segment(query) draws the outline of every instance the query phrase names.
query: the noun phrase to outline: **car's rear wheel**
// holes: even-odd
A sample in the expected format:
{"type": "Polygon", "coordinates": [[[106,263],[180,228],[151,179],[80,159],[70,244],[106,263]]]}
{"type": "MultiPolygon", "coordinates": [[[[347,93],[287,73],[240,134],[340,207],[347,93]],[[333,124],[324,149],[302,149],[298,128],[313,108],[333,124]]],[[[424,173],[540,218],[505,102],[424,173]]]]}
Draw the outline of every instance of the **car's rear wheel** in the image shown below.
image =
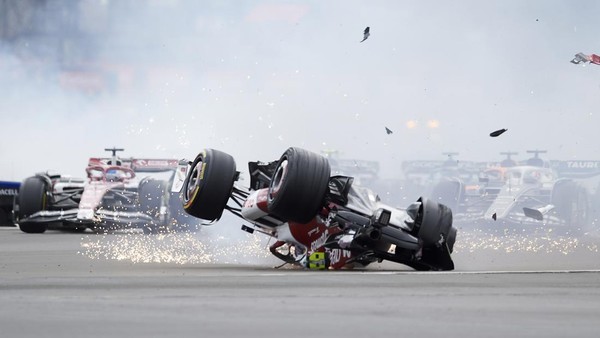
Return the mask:
{"type": "Polygon", "coordinates": [[[48,205],[48,198],[47,193],[48,189],[46,181],[40,177],[34,176],[26,179],[20,186],[18,197],[19,205],[18,210],[19,228],[26,233],[41,233],[45,232],[48,224],[35,222],[22,222],[22,220],[38,212],[46,209],[48,205]]]}
{"type": "Polygon", "coordinates": [[[418,238],[422,240],[425,245],[431,245],[439,242],[442,234],[444,238],[449,238],[450,230],[451,232],[453,219],[451,209],[442,204],[430,200],[425,198],[418,199],[421,203],[416,217],[415,224],[418,228],[418,238]]]}
{"type": "Polygon", "coordinates": [[[457,234],[457,230],[455,227],[451,227],[447,236],[446,242],[449,252],[451,253],[453,252],[453,248],[456,240],[457,234]]]}
{"type": "Polygon", "coordinates": [[[232,190],[236,175],[236,167],[234,159],[230,155],[220,151],[212,149],[206,149],[198,155],[192,164],[184,183],[182,193],[183,207],[186,212],[195,217],[211,221],[216,220],[220,218],[226,206],[232,190]]]}
{"type": "Polygon", "coordinates": [[[576,232],[582,232],[589,224],[589,208],[587,194],[584,188],[571,181],[557,182],[552,192],[552,203],[555,207],[557,216],[562,219],[576,232]]]}
{"type": "Polygon", "coordinates": [[[290,147],[281,157],[276,168],[268,189],[268,206],[270,213],[284,220],[302,223],[307,223],[314,218],[322,206],[327,191],[331,171],[329,163],[324,157],[300,148],[290,147]]]}

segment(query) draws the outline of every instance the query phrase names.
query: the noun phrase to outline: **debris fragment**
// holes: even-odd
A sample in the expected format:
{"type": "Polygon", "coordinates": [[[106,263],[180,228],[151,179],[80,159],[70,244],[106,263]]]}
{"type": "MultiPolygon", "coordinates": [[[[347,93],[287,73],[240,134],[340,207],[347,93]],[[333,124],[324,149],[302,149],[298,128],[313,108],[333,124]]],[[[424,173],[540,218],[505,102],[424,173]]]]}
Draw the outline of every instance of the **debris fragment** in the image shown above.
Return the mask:
{"type": "Polygon", "coordinates": [[[370,35],[370,27],[366,27],[363,34],[363,40],[359,41],[361,42],[365,41],[370,35]]]}
{"type": "Polygon", "coordinates": [[[497,214],[495,213],[492,215],[492,218],[495,222],[497,219],[497,214]]]}
{"type": "Polygon", "coordinates": [[[578,64],[583,63],[584,66],[586,63],[597,64],[595,65],[600,65],[600,56],[595,54],[587,55],[583,53],[579,53],[575,55],[575,56],[570,62],[574,64],[578,64]]]}
{"type": "Polygon", "coordinates": [[[393,131],[386,127],[385,128],[386,132],[388,135],[393,133],[393,131]]]}
{"type": "Polygon", "coordinates": [[[508,130],[509,129],[500,129],[495,131],[491,133],[490,132],[490,137],[495,137],[499,136],[508,130]]]}

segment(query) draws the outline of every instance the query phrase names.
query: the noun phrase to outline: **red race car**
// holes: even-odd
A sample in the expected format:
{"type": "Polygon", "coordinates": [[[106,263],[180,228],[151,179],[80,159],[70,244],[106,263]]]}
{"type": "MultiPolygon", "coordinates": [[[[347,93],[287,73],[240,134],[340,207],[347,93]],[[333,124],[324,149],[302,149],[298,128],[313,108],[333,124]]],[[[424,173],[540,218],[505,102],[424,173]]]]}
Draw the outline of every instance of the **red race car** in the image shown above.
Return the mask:
{"type": "Polygon", "coordinates": [[[324,157],[300,148],[288,148],[279,160],[267,163],[249,162],[250,188],[242,187],[237,184],[239,174],[232,156],[214,149],[207,149],[200,153],[190,165],[182,191],[184,210],[191,215],[209,221],[218,221],[225,209],[247,221],[248,225],[243,225],[242,229],[250,233],[256,231],[277,239],[269,250],[277,257],[288,263],[312,269],[338,269],[365,265],[386,260],[404,264],[417,270],[452,270],[454,266],[451,255],[457,231],[452,225],[452,213],[448,207],[422,197],[405,209],[397,209],[381,203],[376,194],[366,188],[353,184],[353,178],[348,176],[330,176],[330,164],[324,157]]]}

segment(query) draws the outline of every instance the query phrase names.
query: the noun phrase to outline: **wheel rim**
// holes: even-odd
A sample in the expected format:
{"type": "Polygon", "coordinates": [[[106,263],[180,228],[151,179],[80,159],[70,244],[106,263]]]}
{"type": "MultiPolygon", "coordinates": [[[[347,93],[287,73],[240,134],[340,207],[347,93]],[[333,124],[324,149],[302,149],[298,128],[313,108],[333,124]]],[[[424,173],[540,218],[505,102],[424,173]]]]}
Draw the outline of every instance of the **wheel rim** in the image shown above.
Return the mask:
{"type": "Polygon", "coordinates": [[[268,198],[269,202],[273,200],[277,195],[281,187],[282,183],[285,178],[287,171],[288,160],[285,158],[277,168],[272,180],[269,185],[268,198]]]}
{"type": "Polygon", "coordinates": [[[204,163],[201,158],[195,165],[192,169],[184,187],[184,201],[186,205],[194,198],[198,191],[202,176],[202,172],[204,167],[204,163]]]}

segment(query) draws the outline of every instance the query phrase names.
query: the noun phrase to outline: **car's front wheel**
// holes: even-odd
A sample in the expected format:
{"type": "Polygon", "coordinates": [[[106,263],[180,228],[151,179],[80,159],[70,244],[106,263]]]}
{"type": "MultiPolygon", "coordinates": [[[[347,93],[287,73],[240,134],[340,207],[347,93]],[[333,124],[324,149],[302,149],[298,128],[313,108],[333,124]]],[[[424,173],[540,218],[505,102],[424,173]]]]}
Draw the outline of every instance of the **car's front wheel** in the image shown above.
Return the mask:
{"type": "Polygon", "coordinates": [[[25,222],[21,221],[34,214],[47,208],[48,204],[48,198],[47,193],[48,189],[46,181],[42,178],[37,176],[26,178],[20,187],[18,197],[18,210],[19,228],[26,233],[41,233],[45,232],[48,224],[35,222],[25,222]]]}
{"type": "Polygon", "coordinates": [[[236,176],[236,166],[233,157],[223,152],[212,149],[206,149],[198,155],[192,163],[191,167],[186,177],[182,190],[182,196],[183,208],[188,214],[201,219],[212,221],[216,220],[220,218],[226,206],[231,193],[236,176]]]}

